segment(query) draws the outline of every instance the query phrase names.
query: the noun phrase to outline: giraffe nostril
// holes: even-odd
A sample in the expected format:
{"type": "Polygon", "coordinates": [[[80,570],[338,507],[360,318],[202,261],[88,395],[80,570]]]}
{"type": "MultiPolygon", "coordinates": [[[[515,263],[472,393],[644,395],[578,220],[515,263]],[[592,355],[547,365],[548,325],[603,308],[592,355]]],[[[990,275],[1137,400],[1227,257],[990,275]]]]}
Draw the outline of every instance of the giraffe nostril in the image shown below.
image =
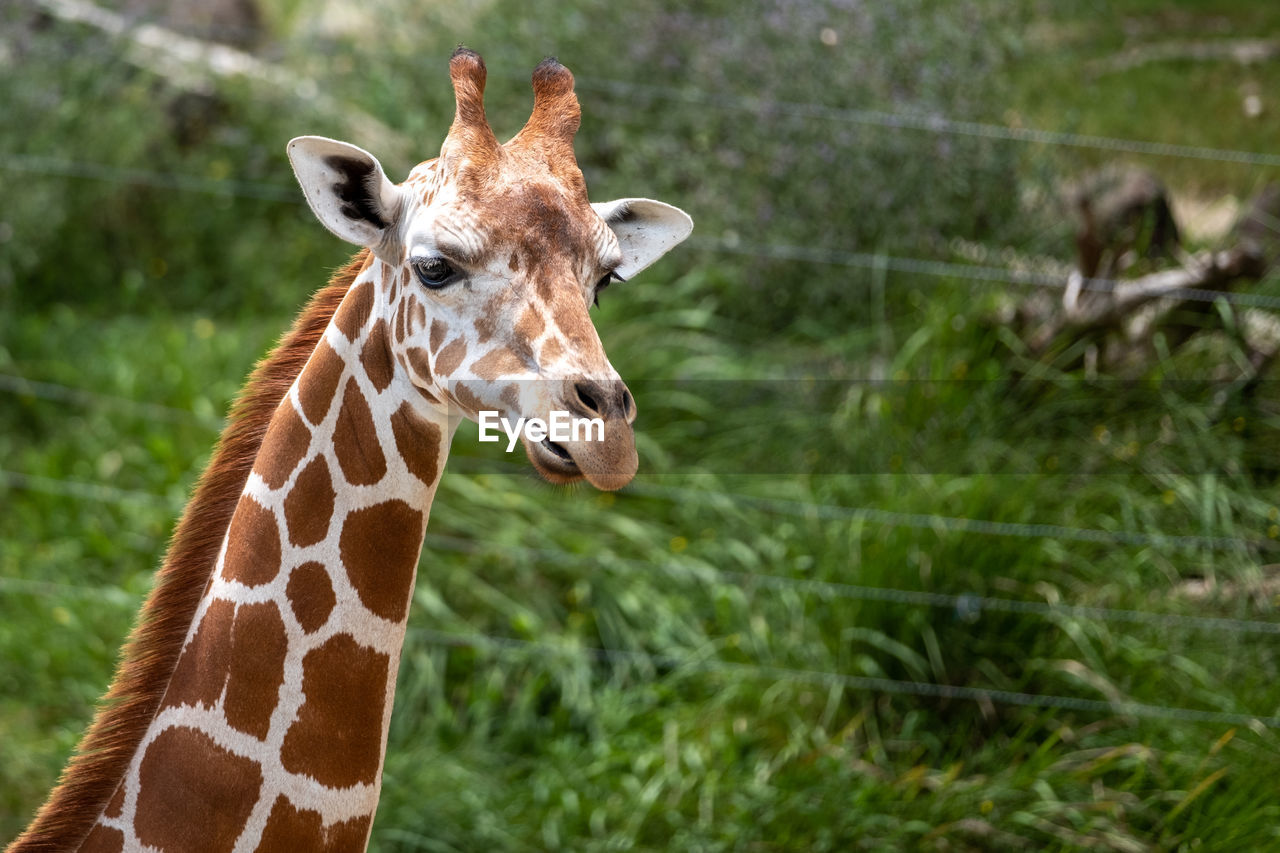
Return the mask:
{"type": "Polygon", "coordinates": [[[590,392],[585,383],[575,383],[574,388],[580,402],[592,413],[600,414],[599,406],[595,398],[590,392]]]}
{"type": "Polygon", "coordinates": [[[628,388],[624,386],[622,390],[622,404],[624,417],[630,420],[634,415],[636,411],[636,406],[628,388]]]}

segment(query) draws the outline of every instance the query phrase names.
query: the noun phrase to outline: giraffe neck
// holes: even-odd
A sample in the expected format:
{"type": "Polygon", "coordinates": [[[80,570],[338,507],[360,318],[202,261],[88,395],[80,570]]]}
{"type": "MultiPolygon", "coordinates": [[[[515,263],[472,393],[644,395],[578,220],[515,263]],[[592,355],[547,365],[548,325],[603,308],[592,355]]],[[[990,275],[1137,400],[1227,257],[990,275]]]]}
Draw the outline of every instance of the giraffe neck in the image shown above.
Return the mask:
{"type": "Polygon", "coordinates": [[[95,825],[83,849],[191,849],[241,851],[277,849],[364,849],[376,807],[396,676],[425,524],[455,422],[423,398],[395,367],[379,302],[388,292],[374,280],[382,265],[372,262],[355,281],[315,350],[273,416],[225,537],[221,553],[187,634],[173,677],[116,793],[95,825]]]}

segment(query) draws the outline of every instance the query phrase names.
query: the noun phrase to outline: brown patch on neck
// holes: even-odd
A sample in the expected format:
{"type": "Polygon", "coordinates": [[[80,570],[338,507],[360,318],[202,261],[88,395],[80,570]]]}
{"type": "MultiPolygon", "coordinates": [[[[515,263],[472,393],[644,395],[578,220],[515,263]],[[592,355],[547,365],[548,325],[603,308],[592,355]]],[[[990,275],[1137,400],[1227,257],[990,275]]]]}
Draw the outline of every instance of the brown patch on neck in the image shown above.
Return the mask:
{"type": "Polygon", "coordinates": [[[179,660],[164,702],[164,707],[197,706],[214,707],[222,697],[227,721],[232,727],[261,739],[266,737],[282,683],[287,643],[285,628],[276,605],[269,601],[237,606],[228,600],[215,598],[206,611],[194,637],[179,660]]]}
{"type": "Polygon", "coordinates": [[[251,587],[270,583],[279,572],[282,562],[282,546],[279,527],[274,513],[260,504],[250,494],[243,494],[227,530],[227,547],[221,576],[230,581],[236,581],[251,587]]]}
{"type": "Polygon", "coordinates": [[[371,410],[361,393],[356,379],[352,377],[348,381],[334,431],[333,442],[335,454],[345,480],[352,485],[369,486],[378,483],[387,472],[386,459],[381,448],[371,410]]]}
{"type": "Polygon", "coordinates": [[[391,661],[387,655],[357,644],[349,634],[340,633],[308,652],[302,661],[304,702],[293,725],[286,732],[281,751],[282,764],[288,772],[309,775],[322,785],[338,788],[375,783],[382,753],[382,720],[391,661]]]}
{"type": "Polygon", "coordinates": [[[223,692],[231,662],[232,646],[232,631],[235,619],[235,604],[225,599],[214,599],[206,610],[194,636],[178,663],[165,696],[164,707],[191,706],[203,705],[213,707],[223,692]]]}
{"type": "Polygon", "coordinates": [[[254,467],[270,489],[278,489],[283,486],[305,455],[311,441],[311,431],[289,402],[285,402],[279,409],[272,422],[272,428],[267,434],[254,467]]]}
{"type": "Polygon", "coordinates": [[[180,520],[155,585],[126,644],[116,675],[93,721],[57,785],[26,831],[8,849],[8,853],[74,849],[85,840],[122,778],[165,693],[230,522],[273,413],[312,353],[352,282],[369,258],[367,249],[332,277],[331,282],[314,296],[276,348],[256,368],[235,403],[216,450],[180,520]]]}
{"type": "MultiPolygon", "coordinates": [[[[375,389],[380,393],[390,385],[394,375],[385,320],[379,319],[375,324],[361,352],[361,363],[375,389]]],[[[402,302],[401,313],[404,310],[402,302]]]]}
{"type": "Polygon", "coordinates": [[[318,426],[329,412],[333,399],[346,366],[342,359],[325,340],[321,340],[317,344],[305,374],[299,383],[298,397],[303,413],[311,423],[318,426]]]}
{"type": "Polygon", "coordinates": [[[325,568],[321,563],[310,561],[303,564],[294,569],[290,576],[286,591],[294,616],[305,633],[313,633],[326,623],[336,603],[336,598],[330,578],[325,568]]]}
{"type": "Polygon", "coordinates": [[[443,434],[437,425],[422,418],[415,412],[410,404],[406,402],[391,416],[391,425],[398,450],[408,470],[428,486],[433,485],[439,475],[439,452],[443,434]]]}
{"type": "Polygon", "coordinates": [[[364,607],[374,614],[391,622],[401,622],[407,614],[417,562],[421,551],[425,521],[423,514],[403,501],[394,499],[350,512],[347,517],[339,541],[340,556],[350,581],[364,607]]]}
{"type": "Polygon", "coordinates": [[[256,849],[259,853],[292,853],[303,850],[319,853],[349,853],[365,849],[371,823],[372,815],[357,817],[325,827],[322,823],[322,815],[316,811],[300,809],[291,804],[284,795],[280,795],[274,803],[261,840],[256,849]]]}
{"type": "Polygon", "coordinates": [[[162,850],[202,850],[211,853],[230,853],[251,813],[263,781],[262,769],[253,760],[235,755],[202,732],[186,727],[173,727],[162,732],[150,746],[140,766],[140,789],[135,824],[140,842],[162,850]]]}
{"type": "Polygon", "coordinates": [[[80,853],[122,853],[124,846],[124,839],[122,831],[100,824],[95,824],[84,844],[80,849],[80,853]]]}
{"type": "Polygon", "coordinates": [[[288,643],[285,627],[275,602],[268,601],[241,605],[237,613],[232,633],[232,650],[224,703],[224,710],[227,721],[233,728],[263,740],[269,732],[271,717],[279,700],[279,691],[284,682],[284,666],[288,643]]]}
{"type": "Polygon", "coordinates": [[[336,494],[325,458],[322,454],[317,456],[303,469],[284,503],[284,509],[288,538],[291,544],[297,547],[307,547],[321,542],[327,535],[334,509],[336,494]]]}
{"type": "Polygon", "coordinates": [[[375,297],[375,288],[371,282],[365,282],[354,289],[334,318],[335,324],[348,340],[355,341],[366,323],[373,312],[375,297]]]}

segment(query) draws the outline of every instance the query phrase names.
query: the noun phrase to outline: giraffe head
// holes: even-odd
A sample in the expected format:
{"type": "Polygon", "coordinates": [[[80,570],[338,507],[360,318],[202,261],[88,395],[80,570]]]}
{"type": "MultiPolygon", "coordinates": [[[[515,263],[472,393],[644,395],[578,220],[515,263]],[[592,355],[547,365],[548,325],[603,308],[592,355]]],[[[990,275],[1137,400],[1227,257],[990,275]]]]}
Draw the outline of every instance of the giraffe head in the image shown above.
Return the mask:
{"type": "Polygon", "coordinates": [[[578,441],[522,440],[534,468],[553,483],[586,479],[600,489],[620,489],[634,476],[638,463],[632,428],[637,406],[606,354],[587,310],[611,282],[629,279],[684,239],[692,229],[691,219],[677,208],[645,198],[591,204],[572,148],[581,114],[569,70],[550,58],[533,71],[534,109],[524,128],[504,145],[495,138],[484,113],[485,64],[477,54],[460,48],[449,61],[457,112],[438,158],[418,164],[402,184],[392,184],[373,155],[352,145],[314,136],[291,140],[288,153],[312,210],[336,236],[370,249],[379,268],[369,310],[380,315],[397,380],[410,382],[428,402],[477,420],[482,411],[496,411],[513,422],[520,417],[549,421],[553,412],[604,421],[603,438],[589,432],[578,441]]]}

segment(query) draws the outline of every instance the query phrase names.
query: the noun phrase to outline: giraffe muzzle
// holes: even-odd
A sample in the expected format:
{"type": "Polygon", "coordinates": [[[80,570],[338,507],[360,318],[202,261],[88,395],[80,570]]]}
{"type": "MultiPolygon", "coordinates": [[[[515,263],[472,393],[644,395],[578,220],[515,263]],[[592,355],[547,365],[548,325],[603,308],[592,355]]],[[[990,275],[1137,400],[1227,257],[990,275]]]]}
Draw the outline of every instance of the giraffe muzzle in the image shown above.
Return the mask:
{"type": "Polygon", "coordinates": [[[552,482],[565,483],[585,479],[598,489],[609,491],[620,489],[629,483],[639,467],[632,425],[637,413],[634,399],[622,380],[605,381],[577,379],[566,381],[561,393],[561,408],[585,419],[597,419],[604,424],[598,435],[587,429],[581,440],[553,441],[549,438],[538,442],[523,440],[530,461],[542,476],[552,482]]]}

